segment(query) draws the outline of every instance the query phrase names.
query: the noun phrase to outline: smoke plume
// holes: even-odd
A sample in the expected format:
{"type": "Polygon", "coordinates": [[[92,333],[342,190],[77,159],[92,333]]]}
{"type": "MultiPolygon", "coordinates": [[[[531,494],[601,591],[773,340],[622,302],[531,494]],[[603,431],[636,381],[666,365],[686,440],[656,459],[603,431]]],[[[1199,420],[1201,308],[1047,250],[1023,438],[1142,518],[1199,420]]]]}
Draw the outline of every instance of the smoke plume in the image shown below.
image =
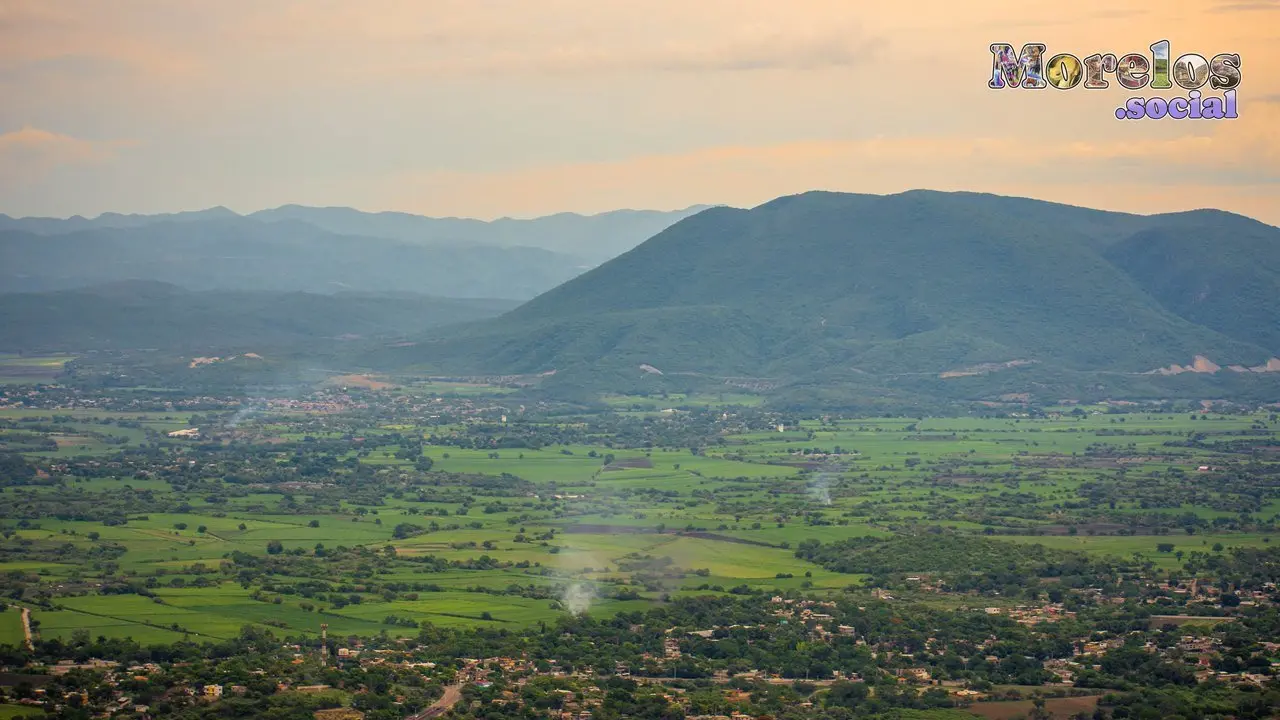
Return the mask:
{"type": "Polygon", "coordinates": [[[263,409],[254,404],[249,405],[244,405],[236,411],[227,423],[226,427],[230,429],[234,429],[242,422],[263,409]]]}
{"type": "Polygon", "coordinates": [[[827,507],[832,504],[830,493],[830,473],[823,471],[818,474],[809,487],[811,493],[818,502],[827,507]]]}
{"type": "Polygon", "coordinates": [[[597,596],[594,587],[590,584],[579,582],[574,582],[567,587],[561,597],[561,601],[564,606],[572,615],[577,616],[581,615],[587,611],[597,596]]]}

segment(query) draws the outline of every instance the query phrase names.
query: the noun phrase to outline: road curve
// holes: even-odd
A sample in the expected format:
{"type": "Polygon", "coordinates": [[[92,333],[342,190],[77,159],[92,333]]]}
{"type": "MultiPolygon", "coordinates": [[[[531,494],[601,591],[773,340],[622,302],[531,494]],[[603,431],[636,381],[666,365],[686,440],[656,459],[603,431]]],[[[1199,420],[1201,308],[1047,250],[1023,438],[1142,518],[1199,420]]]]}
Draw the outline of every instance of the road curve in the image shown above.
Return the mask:
{"type": "Polygon", "coordinates": [[[461,688],[461,684],[445,686],[443,696],[430,706],[418,714],[410,716],[407,720],[426,720],[437,717],[443,714],[453,707],[462,697],[461,688]]]}

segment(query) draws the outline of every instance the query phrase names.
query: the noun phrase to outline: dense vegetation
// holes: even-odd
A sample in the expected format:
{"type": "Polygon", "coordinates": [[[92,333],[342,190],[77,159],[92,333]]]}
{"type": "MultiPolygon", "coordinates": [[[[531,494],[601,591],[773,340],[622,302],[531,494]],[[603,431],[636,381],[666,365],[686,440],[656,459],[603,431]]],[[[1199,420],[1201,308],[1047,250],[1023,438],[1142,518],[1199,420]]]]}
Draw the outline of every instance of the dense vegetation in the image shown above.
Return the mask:
{"type": "MultiPolygon", "coordinates": [[[[982,195],[912,192],[886,197],[813,193],[779,199],[748,211],[716,207],[680,222],[640,246],[501,317],[462,331],[428,334],[432,342],[375,354],[373,363],[424,363],[440,369],[520,373],[557,372],[548,384],[672,388],[697,376],[708,382],[752,380],[776,386],[852,384],[864,395],[891,386],[931,396],[943,372],[942,385],[980,386],[990,395],[1062,387],[1060,399],[1102,382],[1112,396],[1151,393],[1144,383],[1182,389],[1177,383],[1139,374],[1204,355],[1223,366],[1258,367],[1280,353],[1272,318],[1280,291],[1280,230],[1243,218],[1214,211],[1143,217],[982,195]],[[1178,267],[1162,265],[1164,257],[1178,257],[1178,267]],[[643,363],[665,374],[641,373],[643,363]]],[[[1223,369],[1227,392],[1246,393],[1262,382],[1274,395],[1275,377],[1223,369]]]]}
{"type": "Polygon", "coordinates": [[[168,372],[169,387],[126,385],[142,371],[114,354],[115,385],[83,382],[100,361],[71,360],[67,385],[9,384],[0,393],[0,635],[3,700],[73,719],[114,706],[117,717],[324,717],[327,710],[390,720],[438,706],[462,718],[526,718],[589,710],[594,718],[673,718],[741,712],[798,720],[832,717],[961,718],[1023,702],[1027,715],[1142,717],[1147,703],[1189,716],[1263,717],[1274,700],[1272,660],[1277,653],[1280,495],[1276,413],[1246,406],[1008,404],[953,418],[810,415],[769,407],[755,394],[601,396],[583,404],[555,401],[533,388],[417,378],[337,376],[312,386],[262,387],[254,395],[210,393],[197,370],[234,368],[226,362],[168,372]],[[30,613],[31,645],[24,644],[22,612],[30,613]],[[320,662],[321,625],[327,626],[327,662],[320,662]],[[50,677],[60,662],[84,666],[50,677]]]}
{"type": "MultiPolygon", "coordinates": [[[[1142,371],[1200,355],[1253,365],[1276,353],[1276,229],[1217,212],[1140,217],[988,196],[913,193],[879,198],[818,193],[781,199],[750,211],[717,208],[692,216],[618,259],[499,317],[405,339],[425,326],[503,313],[512,303],[391,295],[279,293],[280,283],[327,286],[343,273],[394,291],[431,255],[434,274],[489,287],[510,281],[500,261],[526,255],[533,285],[564,269],[545,251],[422,244],[415,232],[485,233],[499,245],[513,220],[484,224],[292,207],[245,219],[221,210],[181,217],[0,221],[0,257],[33,262],[32,284],[74,285],[89,277],[186,275],[193,292],[150,280],[55,292],[0,295],[0,344],[23,352],[0,356],[0,717],[375,720],[450,718],[853,720],[1269,718],[1280,702],[1280,419],[1274,399],[1279,373],[1228,370],[1165,377],[1142,371]],[[67,247],[84,251],[64,276],[41,275],[67,247]],[[138,260],[124,270],[102,263],[106,252],[138,260]],[[274,291],[229,290],[269,278],[274,291]],[[384,239],[356,243],[346,234],[367,231],[384,239]]],[[[641,226],[661,216],[531,220],[569,247],[584,222],[641,226]]]]}
{"type": "Polygon", "coordinates": [[[307,349],[311,353],[364,339],[398,338],[432,326],[493,316],[516,305],[513,301],[444,299],[412,295],[333,294],[233,291],[190,292],[166,283],[134,281],[58,292],[0,294],[0,325],[6,329],[0,337],[0,351],[161,349],[171,353],[194,352],[225,353],[307,349]]]}

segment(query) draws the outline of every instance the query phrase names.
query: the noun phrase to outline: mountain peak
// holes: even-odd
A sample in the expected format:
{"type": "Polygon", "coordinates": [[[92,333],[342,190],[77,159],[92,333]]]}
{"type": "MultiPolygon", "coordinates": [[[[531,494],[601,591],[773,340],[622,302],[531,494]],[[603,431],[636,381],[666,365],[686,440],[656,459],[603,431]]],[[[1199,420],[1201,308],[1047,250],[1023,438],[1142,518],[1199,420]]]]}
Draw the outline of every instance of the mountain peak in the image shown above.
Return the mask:
{"type": "Polygon", "coordinates": [[[978,376],[1103,372],[1133,375],[1206,352],[1224,364],[1256,365],[1280,350],[1280,231],[1206,233],[1202,217],[1193,213],[1146,216],[1107,212],[1021,198],[921,190],[888,196],[814,191],[778,198],[751,209],[711,208],[681,220],[634,249],[538,297],[497,320],[420,347],[415,361],[506,374],[558,368],[560,380],[607,372],[622,377],[643,362],[675,375],[767,377],[791,382],[859,371],[873,377],[934,377],[960,366],[1001,368],[978,376]],[[1185,258],[1163,271],[1157,269],[1168,257],[1185,258]]]}

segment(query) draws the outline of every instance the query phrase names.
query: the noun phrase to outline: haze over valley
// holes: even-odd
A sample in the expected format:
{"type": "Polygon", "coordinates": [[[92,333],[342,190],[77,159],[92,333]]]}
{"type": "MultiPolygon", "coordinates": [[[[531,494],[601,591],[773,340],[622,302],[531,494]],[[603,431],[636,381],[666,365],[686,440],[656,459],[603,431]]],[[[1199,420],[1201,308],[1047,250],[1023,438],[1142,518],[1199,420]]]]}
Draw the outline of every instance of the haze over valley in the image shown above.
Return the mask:
{"type": "Polygon", "coordinates": [[[228,0],[0,0],[0,720],[1280,720],[1280,0],[1075,0],[1066,4],[819,0],[228,0]]]}

